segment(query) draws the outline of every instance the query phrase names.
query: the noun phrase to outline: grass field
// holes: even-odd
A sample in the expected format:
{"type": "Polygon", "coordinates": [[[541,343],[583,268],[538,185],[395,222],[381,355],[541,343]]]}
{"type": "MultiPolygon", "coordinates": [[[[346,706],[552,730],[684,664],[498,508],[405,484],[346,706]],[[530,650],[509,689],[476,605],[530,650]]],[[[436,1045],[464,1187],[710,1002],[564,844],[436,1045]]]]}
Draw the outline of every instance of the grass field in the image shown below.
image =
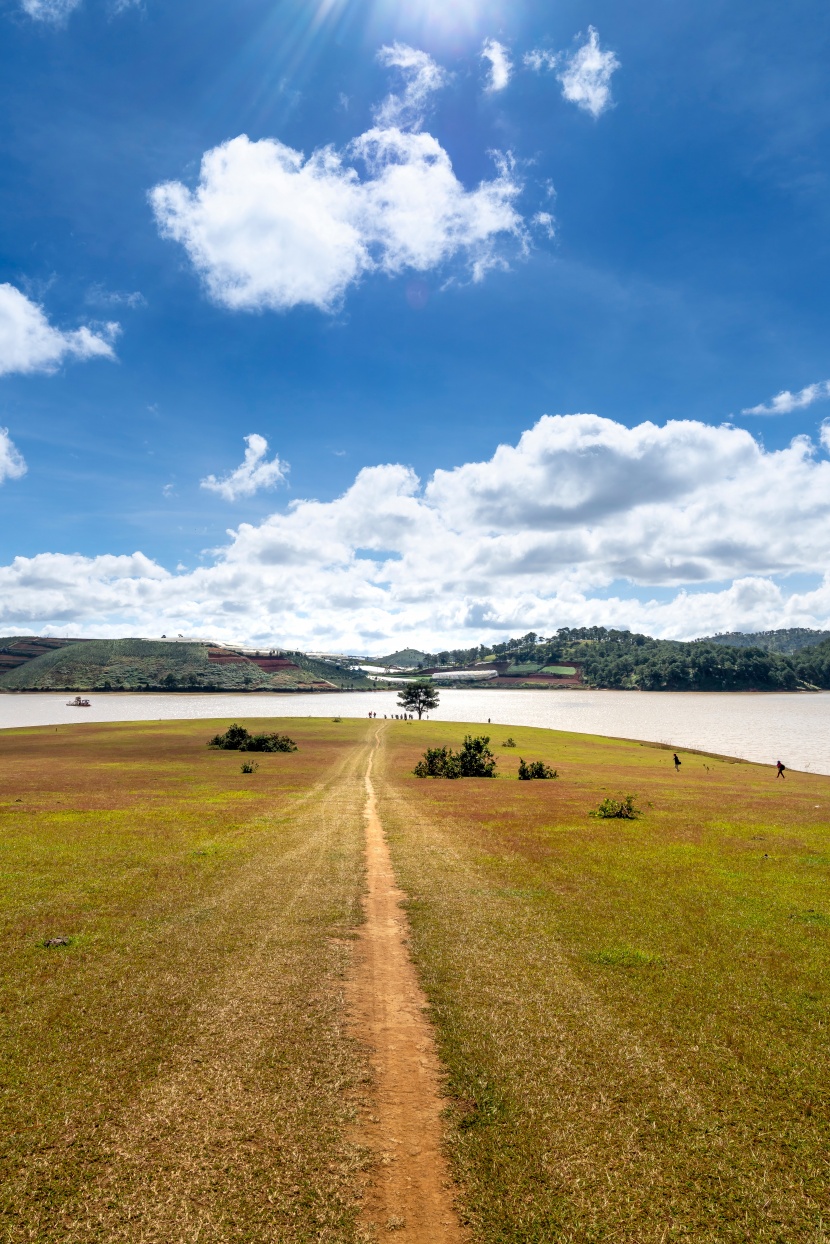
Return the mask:
{"type": "Polygon", "coordinates": [[[0,1073],[0,1239],[10,1242],[340,1240],[353,1238],[353,1173],[359,1158],[345,1137],[355,1094],[367,1073],[361,1054],[343,1032],[342,977],[362,888],[364,725],[293,721],[287,726],[301,749],[295,754],[258,756],[259,771],[243,777],[237,752],[210,752],[204,744],[221,722],[91,725],[0,734],[0,854],[2,989],[0,1073]],[[44,940],[71,937],[67,947],[46,948],[44,940]]]}
{"type": "Polygon", "coordinates": [[[776,782],[774,770],[686,754],[676,776],[669,751],[625,742],[533,730],[488,728],[496,744],[511,732],[519,747],[500,754],[500,770],[515,775],[520,754],[558,767],[559,781],[418,781],[410,772],[424,744],[459,744],[466,728],[428,722],[415,733],[396,729],[384,754],[381,811],[413,927],[412,949],[429,996],[452,1095],[450,1151],[475,1239],[482,1242],[603,1241],[822,1241],[830,1218],[828,1023],[830,1016],[830,779],[793,773],[776,782]],[[603,795],[634,792],[644,815],[634,822],[592,820],[588,814],[603,795]]]}
{"type": "Polygon", "coordinates": [[[411,950],[427,992],[448,1081],[448,1151],[474,1244],[653,1242],[820,1244],[830,1217],[828,1023],[830,1016],[830,780],[689,754],[675,775],[669,750],[531,729],[489,727],[503,776],[499,780],[421,781],[410,772],[426,745],[459,745],[468,727],[446,723],[291,720],[254,725],[289,732],[301,746],[297,753],[257,756],[259,771],[243,777],[238,753],[208,751],[204,742],[228,722],[91,725],[0,732],[0,854],[2,1009],[0,1013],[0,1240],[75,1244],[354,1241],[356,1170],[366,1160],[350,1140],[350,1125],[366,1092],[368,1058],[346,1032],[343,986],[363,884],[363,776],[377,726],[382,740],[374,765],[375,790],[412,926],[411,950]],[[590,818],[601,798],[631,791],[643,814],[634,822],[590,818]],[[557,781],[516,782],[519,756],[558,768],[557,781]],[[59,935],[72,944],[48,949],[43,942],[59,935]],[[497,746],[512,733],[517,749],[497,746]]]}

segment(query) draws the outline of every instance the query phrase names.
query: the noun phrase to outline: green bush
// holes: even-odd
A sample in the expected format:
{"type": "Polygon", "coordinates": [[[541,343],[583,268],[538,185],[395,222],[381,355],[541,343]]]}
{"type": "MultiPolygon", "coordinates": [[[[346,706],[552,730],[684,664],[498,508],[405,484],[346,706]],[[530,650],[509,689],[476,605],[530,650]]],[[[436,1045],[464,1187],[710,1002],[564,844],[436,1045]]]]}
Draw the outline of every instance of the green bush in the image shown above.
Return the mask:
{"type": "Polygon", "coordinates": [[[454,779],[465,777],[494,777],[497,761],[489,748],[490,736],[478,736],[474,737],[467,735],[461,750],[454,752],[448,748],[428,748],[414,770],[416,776],[454,779]]]}
{"type": "Polygon", "coordinates": [[[558,777],[558,772],[548,766],[542,761],[533,761],[526,763],[523,758],[520,758],[518,773],[519,780],[549,779],[554,779],[558,777]]]}
{"type": "Polygon", "coordinates": [[[241,772],[244,774],[251,774],[257,771],[259,766],[256,762],[246,761],[241,764],[241,772]]]}
{"type": "Polygon", "coordinates": [[[502,743],[502,747],[507,748],[515,748],[517,745],[514,739],[510,736],[502,743]]]}
{"type": "Polygon", "coordinates": [[[634,807],[634,798],[633,794],[628,794],[623,798],[618,800],[608,796],[601,802],[597,809],[593,810],[589,815],[595,818],[604,819],[634,819],[640,815],[640,811],[634,807]]]}
{"type": "Polygon", "coordinates": [[[223,735],[217,735],[209,741],[208,746],[214,748],[247,752],[292,752],[298,750],[296,743],[289,736],[276,733],[252,735],[247,729],[234,723],[223,735]]]}

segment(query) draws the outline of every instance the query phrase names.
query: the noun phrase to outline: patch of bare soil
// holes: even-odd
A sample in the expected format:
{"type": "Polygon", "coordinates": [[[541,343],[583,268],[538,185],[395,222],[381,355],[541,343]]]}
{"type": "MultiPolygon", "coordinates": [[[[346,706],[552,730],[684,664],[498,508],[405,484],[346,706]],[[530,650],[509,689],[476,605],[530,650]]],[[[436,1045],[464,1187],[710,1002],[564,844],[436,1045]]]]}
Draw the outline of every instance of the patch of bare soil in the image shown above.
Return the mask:
{"type": "Polygon", "coordinates": [[[366,916],[348,987],[355,1034],[369,1049],[374,1075],[371,1105],[363,1111],[354,1140],[371,1151],[374,1159],[365,1184],[361,1219],[367,1238],[376,1238],[375,1233],[397,1232],[396,1238],[416,1244],[461,1244],[468,1239],[454,1208],[453,1187],[441,1147],[443,1135],[440,1072],[432,1031],[424,1013],[425,1001],[407,947],[409,929],[376,804],[370,757],[366,773],[367,874],[366,916]]]}

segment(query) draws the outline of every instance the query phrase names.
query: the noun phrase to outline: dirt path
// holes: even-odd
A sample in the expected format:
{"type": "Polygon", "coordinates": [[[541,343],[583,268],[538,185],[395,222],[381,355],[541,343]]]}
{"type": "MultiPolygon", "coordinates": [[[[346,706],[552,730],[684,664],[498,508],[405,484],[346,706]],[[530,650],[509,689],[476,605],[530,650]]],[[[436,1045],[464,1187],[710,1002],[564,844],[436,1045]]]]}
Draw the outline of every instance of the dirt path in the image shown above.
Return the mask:
{"type": "Polygon", "coordinates": [[[360,1121],[358,1140],[373,1151],[377,1160],[367,1182],[361,1218],[369,1233],[395,1230],[399,1239],[416,1244],[460,1244],[468,1239],[454,1211],[451,1179],[441,1150],[442,1130],[438,1061],[431,1028],[423,1013],[425,1002],[407,949],[408,921],[400,905],[401,891],[397,889],[386,840],[377,811],[370,758],[366,773],[367,875],[366,917],[348,988],[357,1037],[370,1048],[374,1072],[373,1104],[360,1121]]]}

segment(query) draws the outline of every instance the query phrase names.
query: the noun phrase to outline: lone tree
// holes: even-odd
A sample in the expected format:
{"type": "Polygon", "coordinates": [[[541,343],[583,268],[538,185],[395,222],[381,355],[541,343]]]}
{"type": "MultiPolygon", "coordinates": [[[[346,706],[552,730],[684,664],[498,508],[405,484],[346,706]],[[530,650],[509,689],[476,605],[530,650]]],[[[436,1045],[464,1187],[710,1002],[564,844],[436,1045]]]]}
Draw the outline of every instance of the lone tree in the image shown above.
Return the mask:
{"type": "Polygon", "coordinates": [[[404,709],[410,711],[416,711],[420,721],[424,711],[434,709],[439,704],[439,697],[438,692],[432,683],[428,680],[422,679],[411,683],[398,693],[398,703],[404,709]]]}

